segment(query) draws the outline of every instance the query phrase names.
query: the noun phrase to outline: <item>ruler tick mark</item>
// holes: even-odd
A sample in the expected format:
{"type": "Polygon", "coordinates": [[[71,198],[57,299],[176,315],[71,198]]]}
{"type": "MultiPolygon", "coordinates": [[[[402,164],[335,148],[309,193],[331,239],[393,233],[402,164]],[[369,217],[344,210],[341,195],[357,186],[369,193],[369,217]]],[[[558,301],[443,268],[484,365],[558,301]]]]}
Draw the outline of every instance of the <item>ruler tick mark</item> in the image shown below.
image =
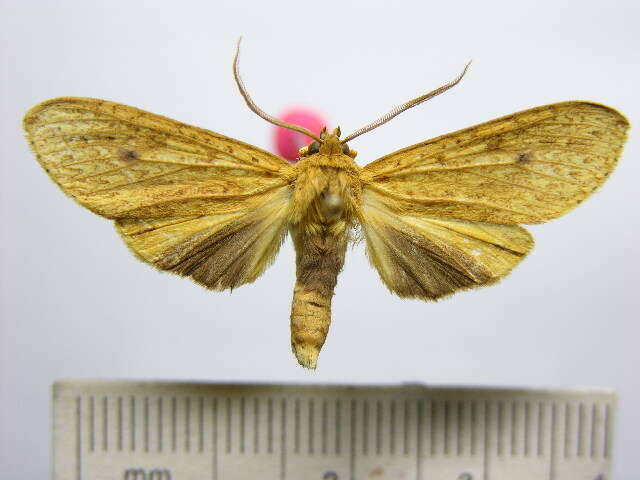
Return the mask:
{"type": "Polygon", "coordinates": [[[108,397],[104,396],[102,404],[102,416],[103,422],[102,427],[103,433],[102,442],[103,450],[104,452],[108,451],[108,397]]]}
{"type": "Polygon", "coordinates": [[[321,453],[326,456],[327,452],[327,445],[328,423],[328,403],[326,399],[323,399],[322,404],[321,410],[322,420],[321,428],[322,428],[321,434],[322,438],[321,439],[321,453]]]}
{"type": "Polygon", "coordinates": [[[315,413],[315,405],[313,399],[309,399],[308,404],[308,453],[313,456],[314,452],[314,446],[315,430],[314,432],[315,423],[314,419],[315,413]]]}
{"type": "Polygon", "coordinates": [[[177,448],[177,399],[175,396],[171,398],[171,449],[174,453],[177,448]]]}
{"type": "Polygon", "coordinates": [[[286,450],[287,440],[286,436],[287,432],[287,425],[286,421],[287,415],[287,406],[286,399],[281,399],[281,442],[280,471],[281,475],[280,476],[281,480],[286,480],[286,450]]]}
{"type": "Polygon", "coordinates": [[[199,396],[198,403],[198,451],[203,453],[204,449],[204,398],[199,396]]]}
{"type": "Polygon", "coordinates": [[[396,403],[393,399],[390,404],[390,452],[393,456],[395,454],[396,436],[396,403]]]}
{"type": "Polygon", "coordinates": [[[190,453],[191,441],[191,399],[187,396],[185,399],[184,427],[185,441],[185,451],[190,453]]]}
{"type": "Polygon", "coordinates": [[[95,448],[95,397],[90,395],[89,400],[89,427],[90,431],[89,438],[89,452],[94,452],[95,448]]]}
{"type": "Polygon", "coordinates": [[[550,460],[549,465],[549,480],[555,480],[556,476],[555,466],[556,456],[556,437],[557,415],[557,405],[554,403],[552,403],[551,410],[551,431],[550,452],[549,456],[550,460]]]}
{"type": "Polygon", "coordinates": [[[383,419],[382,410],[382,403],[379,399],[376,403],[376,455],[381,455],[382,449],[382,423],[383,419]]]}
{"type": "Polygon", "coordinates": [[[157,402],[157,451],[162,453],[163,447],[163,401],[162,397],[158,397],[157,402]]]}
{"type": "Polygon", "coordinates": [[[296,397],[294,404],[294,450],[296,454],[300,454],[300,399],[296,397]]]}
{"type": "Polygon", "coordinates": [[[604,434],[603,457],[607,460],[610,456],[610,452],[612,436],[612,429],[611,408],[609,404],[606,404],[605,409],[604,430],[604,434]]]}
{"type": "Polygon", "coordinates": [[[410,424],[410,418],[409,401],[405,399],[404,404],[404,413],[403,436],[403,452],[405,456],[409,455],[410,447],[410,430],[409,432],[410,424]]]}
{"type": "Polygon", "coordinates": [[[259,454],[259,425],[260,427],[259,418],[259,400],[256,396],[254,399],[254,454],[259,454]]]}
{"type": "Polygon", "coordinates": [[[590,442],[590,450],[589,455],[592,459],[595,455],[596,443],[596,427],[597,407],[595,402],[592,406],[591,417],[590,442]]]}
{"type": "Polygon", "coordinates": [[[129,409],[130,413],[129,417],[130,423],[130,451],[133,452],[136,450],[136,406],[135,397],[132,395],[129,400],[129,409]]]}
{"type": "Polygon", "coordinates": [[[341,430],[342,410],[342,406],[341,402],[338,398],[335,403],[336,410],[335,423],[335,450],[337,456],[341,455],[341,430]]]}
{"type": "Polygon", "coordinates": [[[76,480],[82,480],[82,443],[82,400],[80,396],[76,396],[75,400],[76,404],[76,460],[76,480]]]}
{"type": "Polygon", "coordinates": [[[539,457],[544,455],[544,440],[545,436],[544,425],[545,417],[544,419],[545,410],[545,406],[542,401],[537,403],[538,409],[537,440],[537,454],[539,457]]]}
{"type": "Polygon", "coordinates": [[[239,427],[240,453],[243,454],[245,453],[245,438],[246,416],[246,402],[245,397],[241,397],[240,402],[240,423],[239,427]]]}
{"type": "Polygon", "coordinates": [[[149,453],[149,427],[150,429],[149,422],[149,399],[146,395],[144,398],[143,412],[144,430],[144,451],[149,453]]]}
{"type": "Polygon", "coordinates": [[[369,445],[369,404],[365,398],[362,405],[363,409],[362,416],[363,414],[362,425],[362,451],[363,455],[368,455],[369,445]]]}
{"type": "Polygon", "coordinates": [[[117,403],[117,409],[118,443],[118,451],[123,451],[123,398],[118,396],[117,403]]]}
{"type": "Polygon", "coordinates": [[[213,397],[211,406],[212,424],[212,443],[211,441],[212,449],[212,480],[218,480],[218,399],[213,397]]]}
{"type": "Polygon", "coordinates": [[[350,480],[355,480],[356,477],[355,472],[356,441],[356,419],[357,407],[356,400],[352,399],[350,404],[351,408],[350,423],[350,449],[349,464],[350,480]]]}
{"type": "Polygon", "coordinates": [[[227,454],[231,453],[232,445],[232,429],[231,422],[232,418],[231,405],[231,398],[227,397],[226,399],[226,450],[225,448],[227,454]]]}
{"type": "Polygon", "coordinates": [[[273,453],[273,443],[274,439],[273,424],[273,399],[269,397],[268,402],[268,453],[271,454],[273,453]]]}

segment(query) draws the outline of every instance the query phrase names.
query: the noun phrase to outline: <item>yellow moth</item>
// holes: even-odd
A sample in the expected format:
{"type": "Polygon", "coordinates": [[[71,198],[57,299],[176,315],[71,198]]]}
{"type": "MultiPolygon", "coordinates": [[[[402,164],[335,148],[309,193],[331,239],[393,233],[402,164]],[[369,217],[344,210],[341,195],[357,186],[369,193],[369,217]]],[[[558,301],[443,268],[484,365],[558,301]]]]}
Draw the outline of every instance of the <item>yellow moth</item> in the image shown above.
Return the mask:
{"type": "Polygon", "coordinates": [[[605,181],[619,158],[629,124],[619,112],[605,106],[578,100],[530,109],[407,147],[361,167],[354,162],[356,153],[347,142],[459,83],[463,75],[430,93],[405,103],[369,125],[342,139],[339,128],[316,135],[299,126],[283,123],[259,109],[245,89],[238,72],[238,50],[234,62],[234,76],[248,106],[267,121],[309,135],[315,142],[300,150],[300,161],[295,165],[252,145],[128,106],[98,99],[65,97],[48,100],[32,108],[23,119],[28,140],[41,165],[65,193],[90,210],[114,221],[117,230],[135,256],[159,269],[190,277],[209,290],[231,289],[254,281],[273,261],[288,231],[296,249],[296,277],[291,316],[291,345],[300,365],[313,369],[328,332],[334,288],[355,228],[359,228],[366,241],[367,255],[388,289],[402,297],[434,300],[460,290],[491,284],[505,276],[533,247],[532,237],[520,224],[541,223],[560,216],[583,201],[605,181]]]}

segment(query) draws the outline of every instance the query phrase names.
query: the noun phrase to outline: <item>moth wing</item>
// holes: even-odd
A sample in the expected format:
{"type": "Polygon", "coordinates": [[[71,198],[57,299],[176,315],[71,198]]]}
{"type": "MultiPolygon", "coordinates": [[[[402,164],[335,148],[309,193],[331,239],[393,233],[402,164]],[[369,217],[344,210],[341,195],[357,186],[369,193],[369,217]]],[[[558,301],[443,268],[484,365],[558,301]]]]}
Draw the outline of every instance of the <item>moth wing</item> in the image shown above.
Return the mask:
{"type": "Polygon", "coordinates": [[[25,116],[24,125],[29,142],[41,165],[64,192],[95,213],[115,220],[118,231],[138,257],[160,269],[190,276],[208,288],[220,289],[231,288],[254,280],[274,258],[286,232],[293,170],[285,160],[255,147],[221,135],[131,107],[102,100],[70,97],[49,100],[32,108],[25,116]]]}
{"type": "Polygon", "coordinates": [[[374,161],[363,168],[362,179],[365,188],[377,193],[381,202],[393,211],[412,215],[502,224],[539,223],[558,217],[582,202],[602,184],[614,168],[622,150],[629,124],[621,114],[603,105],[574,101],[543,106],[517,113],[405,148],[374,161]]]}
{"type": "Polygon", "coordinates": [[[366,241],[369,260],[379,273],[383,281],[391,291],[401,297],[420,298],[426,300],[435,300],[460,290],[492,284],[510,272],[513,267],[522,260],[533,246],[533,239],[525,229],[516,225],[505,225],[396,213],[386,206],[381,195],[366,189],[363,193],[362,212],[362,228],[366,241]]]}

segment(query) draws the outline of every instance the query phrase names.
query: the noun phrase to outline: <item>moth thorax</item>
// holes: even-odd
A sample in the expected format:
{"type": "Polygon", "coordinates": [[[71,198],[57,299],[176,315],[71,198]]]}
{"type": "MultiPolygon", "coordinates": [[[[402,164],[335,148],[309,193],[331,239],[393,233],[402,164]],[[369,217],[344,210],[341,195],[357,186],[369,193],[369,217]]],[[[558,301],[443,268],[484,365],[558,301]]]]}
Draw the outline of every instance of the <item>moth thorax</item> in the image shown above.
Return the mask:
{"type": "Polygon", "coordinates": [[[332,220],[339,218],[341,216],[344,209],[344,200],[340,194],[324,190],[320,195],[319,200],[320,208],[323,214],[327,219],[332,220]]]}

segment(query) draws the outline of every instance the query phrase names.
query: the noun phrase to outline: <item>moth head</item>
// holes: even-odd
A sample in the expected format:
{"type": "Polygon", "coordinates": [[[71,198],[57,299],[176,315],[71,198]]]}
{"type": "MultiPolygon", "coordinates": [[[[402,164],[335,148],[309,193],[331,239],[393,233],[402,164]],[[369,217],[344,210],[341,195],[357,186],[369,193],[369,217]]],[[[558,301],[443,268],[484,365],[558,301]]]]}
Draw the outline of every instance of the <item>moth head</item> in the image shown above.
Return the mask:
{"type": "Polygon", "coordinates": [[[349,156],[354,159],[357,153],[357,152],[349,148],[347,144],[342,143],[340,139],[341,132],[340,127],[335,128],[330,134],[325,126],[321,131],[319,139],[315,140],[307,146],[301,148],[298,153],[299,153],[300,158],[306,157],[317,153],[328,154],[337,154],[341,153],[349,156]]]}

